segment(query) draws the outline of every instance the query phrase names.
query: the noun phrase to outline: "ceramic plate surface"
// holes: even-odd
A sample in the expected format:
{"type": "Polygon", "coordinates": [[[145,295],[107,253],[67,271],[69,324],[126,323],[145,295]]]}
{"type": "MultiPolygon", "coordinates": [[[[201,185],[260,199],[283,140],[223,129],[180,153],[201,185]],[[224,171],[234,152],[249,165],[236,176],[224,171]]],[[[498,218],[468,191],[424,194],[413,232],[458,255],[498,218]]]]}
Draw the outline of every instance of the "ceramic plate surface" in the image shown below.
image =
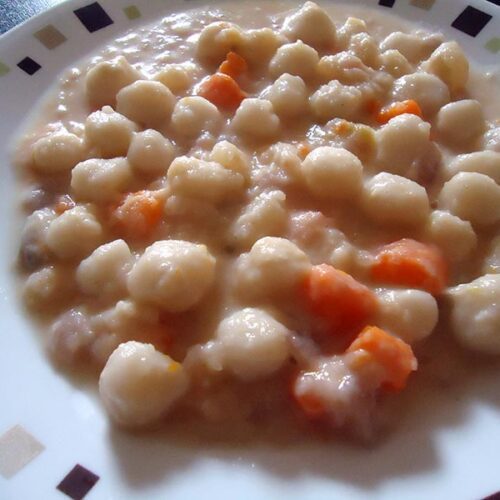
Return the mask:
{"type": "MultiPolygon", "coordinates": [[[[264,443],[236,448],[201,444],[179,447],[153,435],[131,436],[112,430],[94,394],[55,372],[41,349],[34,326],[23,316],[16,293],[13,269],[19,234],[13,175],[8,154],[24,119],[62,70],[130,29],[174,12],[200,5],[195,1],[141,0],[77,0],[63,3],[0,37],[0,207],[0,499],[64,499],[63,490],[70,498],[107,499],[289,499],[385,498],[392,499],[479,499],[500,490],[500,392],[497,371],[428,393],[416,396],[399,427],[379,447],[368,449],[342,445],[300,447],[280,447],[264,443]]],[[[357,2],[437,29],[460,42],[473,62],[498,70],[500,63],[500,0],[368,0],[357,2]]]]}

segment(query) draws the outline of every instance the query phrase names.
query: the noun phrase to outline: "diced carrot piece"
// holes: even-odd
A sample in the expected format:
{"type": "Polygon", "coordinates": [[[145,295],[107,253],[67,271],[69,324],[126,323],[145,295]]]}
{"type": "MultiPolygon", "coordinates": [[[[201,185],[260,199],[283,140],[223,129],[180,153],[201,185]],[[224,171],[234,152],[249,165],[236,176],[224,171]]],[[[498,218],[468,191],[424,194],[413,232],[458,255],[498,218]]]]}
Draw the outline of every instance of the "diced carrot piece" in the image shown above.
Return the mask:
{"type": "Polygon", "coordinates": [[[378,252],[374,263],[371,269],[371,276],[374,281],[386,284],[391,284],[424,289],[434,295],[440,294],[447,284],[448,268],[446,261],[439,249],[433,246],[410,239],[402,239],[381,248],[378,252]]]}
{"type": "Polygon", "coordinates": [[[246,61],[243,57],[236,53],[231,51],[227,54],[225,62],[224,60],[217,71],[220,73],[226,74],[234,79],[236,79],[243,74],[248,70],[248,66],[246,61]]]}
{"type": "Polygon", "coordinates": [[[63,195],[61,196],[60,196],[56,203],[54,207],[54,211],[59,215],[70,209],[75,207],[77,205],[69,195],[63,195]]]}
{"type": "Polygon", "coordinates": [[[299,406],[308,418],[312,419],[316,419],[322,417],[326,414],[326,409],[324,404],[319,397],[312,393],[308,393],[298,394],[295,392],[293,392],[293,396],[295,400],[299,406]]]}
{"type": "Polygon", "coordinates": [[[114,211],[112,215],[113,223],[127,236],[133,238],[143,238],[150,234],[158,224],[162,218],[163,206],[163,197],[157,193],[147,190],[128,194],[120,205],[114,211]]]}
{"type": "Polygon", "coordinates": [[[305,143],[300,143],[297,148],[298,153],[299,157],[303,160],[311,151],[311,148],[309,144],[305,143]]]}
{"type": "Polygon", "coordinates": [[[354,128],[353,123],[342,119],[335,123],[334,129],[335,133],[341,136],[345,136],[353,132],[354,128]]]}
{"type": "Polygon", "coordinates": [[[304,282],[302,291],[305,303],[312,313],[325,320],[331,330],[332,334],[347,334],[366,325],[377,310],[378,304],[375,294],[367,287],[346,273],[326,264],[314,266],[304,282]]]}
{"type": "Polygon", "coordinates": [[[221,73],[217,73],[210,76],[201,83],[198,94],[211,102],[219,108],[235,110],[246,96],[246,95],[240,88],[236,81],[231,76],[221,73]]]}
{"type": "Polygon", "coordinates": [[[381,109],[381,105],[380,101],[374,98],[368,100],[365,105],[365,111],[371,115],[376,115],[377,117],[379,113],[381,109]]]}
{"type": "Polygon", "coordinates": [[[385,124],[390,120],[395,117],[404,114],[412,114],[418,116],[422,118],[423,114],[421,109],[418,103],[414,100],[409,99],[404,101],[393,103],[381,109],[379,113],[376,116],[376,121],[381,124],[385,124]]]}
{"type": "Polygon", "coordinates": [[[362,350],[370,354],[375,362],[383,368],[384,378],[382,382],[382,387],[392,390],[398,391],[403,389],[411,372],[416,370],[418,366],[417,360],[410,345],[402,340],[387,333],[383,330],[374,326],[366,326],[351,344],[346,352],[351,352],[362,350]]]}

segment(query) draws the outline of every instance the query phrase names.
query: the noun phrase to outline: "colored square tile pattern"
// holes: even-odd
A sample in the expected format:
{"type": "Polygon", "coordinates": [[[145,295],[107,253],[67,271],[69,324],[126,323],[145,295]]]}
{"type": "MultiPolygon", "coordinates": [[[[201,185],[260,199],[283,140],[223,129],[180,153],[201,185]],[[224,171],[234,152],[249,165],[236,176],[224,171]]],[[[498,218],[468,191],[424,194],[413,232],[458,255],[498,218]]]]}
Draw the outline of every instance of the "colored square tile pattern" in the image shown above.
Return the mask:
{"type": "Polygon", "coordinates": [[[57,47],[66,41],[67,39],[61,32],[52,25],[49,25],[34,33],[34,37],[40,41],[47,49],[51,50],[57,47]]]}
{"type": "Polygon", "coordinates": [[[23,468],[40,454],[46,448],[20,425],[16,425],[0,436],[0,474],[4,479],[9,479],[19,472],[23,468]]]}
{"type": "Polygon", "coordinates": [[[78,464],[64,477],[57,487],[58,490],[74,500],[82,500],[98,481],[100,477],[78,464]]]}
{"type": "Polygon", "coordinates": [[[491,39],[485,44],[485,48],[494,53],[496,53],[500,52],[500,38],[496,37],[496,38],[491,39]]]}
{"type": "Polygon", "coordinates": [[[484,498],[483,500],[500,500],[500,492],[498,492],[484,498]]]}
{"type": "Polygon", "coordinates": [[[10,72],[10,68],[7,65],[0,61],[0,77],[5,75],[9,73],[10,72]]]}
{"type": "Polygon", "coordinates": [[[41,69],[41,65],[29,57],[26,57],[18,63],[17,66],[25,72],[30,75],[34,74],[41,69]]]}
{"type": "Polygon", "coordinates": [[[424,10],[431,10],[436,0],[411,0],[410,4],[413,6],[417,7],[424,10]]]}
{"type": "Polygon", "coordinates": [[[96,2],[75,10],[74,13],[89,32],[92,33],[111,25],[113,21],[98,2],[96,2]]]}
{"type": "Polygon", "coordinates": [[[125,14],[129,20],[133,20],[137,19],[141,17],[141,13],[137,6],[133,5],[132,5],[123,9],[125,14]]]}
{"type": "Polygon", "coordinates": [[[379,0],[378,4],[381,6],[383,6],[387,7],[392,8],[395,3],[395,0],[379,0]]]}
{"type": "Polygon", "coordinates": [[[467,6],[461,14],[452,22],[451,26],[473,37],[477,36],[492,18],[492,16],[471,6],[467,6]]]}

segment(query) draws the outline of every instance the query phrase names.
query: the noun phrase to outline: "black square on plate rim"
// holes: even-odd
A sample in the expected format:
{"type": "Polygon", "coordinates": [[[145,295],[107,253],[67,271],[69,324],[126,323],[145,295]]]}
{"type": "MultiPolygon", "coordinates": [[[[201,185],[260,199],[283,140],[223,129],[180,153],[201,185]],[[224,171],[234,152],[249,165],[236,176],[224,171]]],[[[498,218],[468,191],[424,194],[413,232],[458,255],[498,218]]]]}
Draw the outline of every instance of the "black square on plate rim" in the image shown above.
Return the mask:
{"type": "Polygon", "coordinates": [[[74,13],[90,33],[93,33],[114,23],[111,18],[98,2],[95,2],[75,10],[74,13]]]}
{"type": "Polygon", "coordinates": [[[73,468],[63,479],[57,486],[56,488],[63,493],[74,500],[82,500],[98,481],[100,477],[89,470],[77,463],[73,468]]]}
{"type": "Polygon", "coordinates": [[[34,74],[42,68],[42,66],[31,58],[30,57],[26,57],[20,61],[17,65],[19,68],[29,75],[33,75],[34,74]]]}
{"type": "Polygon", "coordinates": [[[492,18],[492,16],[476,8],[469,5],[464,9],[456,19],[452,22],[451,26],[472,37],[476,37],[492,18]]]}

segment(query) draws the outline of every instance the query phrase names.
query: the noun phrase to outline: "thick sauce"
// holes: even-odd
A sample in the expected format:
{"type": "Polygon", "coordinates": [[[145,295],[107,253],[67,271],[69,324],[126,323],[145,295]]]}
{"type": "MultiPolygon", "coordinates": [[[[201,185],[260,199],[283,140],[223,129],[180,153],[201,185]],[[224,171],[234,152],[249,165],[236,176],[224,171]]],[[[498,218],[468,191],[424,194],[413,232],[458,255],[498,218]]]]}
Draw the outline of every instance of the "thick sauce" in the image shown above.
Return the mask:
{"type": "Polygon", "coordinates": [[[467,59],[457,44],[369,10],[328,6],[327,12],[309,1],[299,8],[280,2],[250,3],[179,13],[121,37],[89,61],[67,71],[21,142],[16,160],[26,192],[22,205],[29,215],[21,244],[20,262],[25,278],[24,301],[47,333],[48,352],[57,365],[100,373],[100,392],[107,410],[120,425],[148,426],[169,416],[170,423],[234,429],[235,435],[278,428],[308,436],[312,430],[335,429],[365,439],[378,434],[381,406],[404,388],[420,357],[427,366],[426,338],[439,331],[441,352],[455,351],[453,335],[465,347],[490,354],[500,354],[500,242],[496,238],[500,216],[500,146],[498,83],[493,75],[469,74],[467,59]]]}

